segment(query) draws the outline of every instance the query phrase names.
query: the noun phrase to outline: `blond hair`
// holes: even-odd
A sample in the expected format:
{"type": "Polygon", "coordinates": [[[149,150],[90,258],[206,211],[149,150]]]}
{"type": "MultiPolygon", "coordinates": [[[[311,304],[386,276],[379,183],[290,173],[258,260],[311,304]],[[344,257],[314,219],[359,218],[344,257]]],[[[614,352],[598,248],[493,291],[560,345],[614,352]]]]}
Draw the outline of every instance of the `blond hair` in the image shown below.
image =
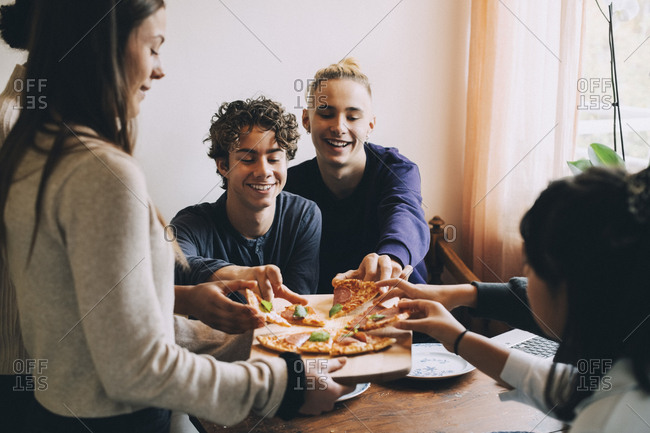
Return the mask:
{"type": "Polygon", "coordinates": [[[306,99],[309,105],[313,105],[314,95],[316,89],[320,89],[328,80],[339,79],[350,79],[357,82],[365,87],[369,95],[372,96],[370,83],[367,76],[363,73],[357,60],[351,57],[347,57],[336,63],[332,64],[317,71],[312,82],[308,85],[306,92],[306,99]]]}

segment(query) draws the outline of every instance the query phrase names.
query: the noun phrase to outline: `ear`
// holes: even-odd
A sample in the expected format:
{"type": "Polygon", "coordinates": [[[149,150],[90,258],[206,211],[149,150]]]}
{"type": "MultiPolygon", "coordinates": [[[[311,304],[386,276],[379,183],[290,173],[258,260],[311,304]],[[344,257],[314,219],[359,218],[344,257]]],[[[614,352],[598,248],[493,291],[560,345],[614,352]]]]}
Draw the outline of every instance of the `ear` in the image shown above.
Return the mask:
{"type": "Polygon", "coordinates": [[[216,161],[217,169],[220,174],[225,178],[227,179],[228,178],[229,168],[228,159],[226,158],[218,158],[214,161],[216,161]]]}
{"type": "Polygon", "coordinates": [[[369,127],[368,134],[369,134],[374,130],[376,123],[376,117],[373,115],[369,123],[369,127]]]}
{"type": "Polygon", "coordinates": [[[303,109],[302,116],[302,123],[307,132],[309,133],[311,132],[310,129],[309,113],[307,109],[303,109]]]}

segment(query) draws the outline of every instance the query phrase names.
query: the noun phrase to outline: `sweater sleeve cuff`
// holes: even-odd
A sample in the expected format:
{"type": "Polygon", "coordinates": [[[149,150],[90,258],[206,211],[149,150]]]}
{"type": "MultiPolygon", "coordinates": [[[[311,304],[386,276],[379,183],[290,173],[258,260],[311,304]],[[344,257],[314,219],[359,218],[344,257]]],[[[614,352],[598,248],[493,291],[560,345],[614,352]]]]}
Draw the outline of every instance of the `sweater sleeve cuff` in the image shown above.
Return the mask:
{"type": "Polygon", "coordinates": [[[276,415],[284,420],[289,420],[297,415],[305,400],[305,385],[306,381],[305,366],[300,355],[292,352],[285,352],[279,356],[285,360],[287,367],[287,384],[284,396],[276,415]]]}
{"type": "Polygon", "coordinates": [[[387,255],[402,265],[402,267],[409,265],[415,266],[415,263],[411,263],[411,256],[410,252],[407,247],[403,244],[398,242],[389,243],[383,244],[377,249],[377,254],[382,255],[387,255]]]}

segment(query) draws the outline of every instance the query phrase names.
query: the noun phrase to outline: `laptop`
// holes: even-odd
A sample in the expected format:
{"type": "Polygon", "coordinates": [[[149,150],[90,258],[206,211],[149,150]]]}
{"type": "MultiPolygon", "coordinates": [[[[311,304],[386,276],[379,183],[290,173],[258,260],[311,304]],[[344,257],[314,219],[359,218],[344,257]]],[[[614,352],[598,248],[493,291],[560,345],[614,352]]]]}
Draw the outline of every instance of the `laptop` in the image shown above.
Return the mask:
{"type": "Polygon", "coordinates": [[[514,329],[491,338],[494,341],[504,344],[509,347],[544,358],[549,358],[554,356],[559,346],[557,342],[548,339],[526,331],[518,329],[514,329]]]}

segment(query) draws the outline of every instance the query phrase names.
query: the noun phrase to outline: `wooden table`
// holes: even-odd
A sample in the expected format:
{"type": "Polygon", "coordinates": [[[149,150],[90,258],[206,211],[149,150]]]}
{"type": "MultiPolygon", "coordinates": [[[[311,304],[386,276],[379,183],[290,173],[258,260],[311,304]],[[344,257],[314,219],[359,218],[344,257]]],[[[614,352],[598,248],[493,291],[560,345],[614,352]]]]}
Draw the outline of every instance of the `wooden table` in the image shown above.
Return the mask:
{"type": "Polygon", "coordinates": [[[287,422],[274,418],[264,418],[252,415],[237,426],[228,428],[206,422],[202,424],[209,433],[222,432],[275,432],[279,433],[298,432],[304,433],[319,432],[341,433],[346,432],[410,432],[480,433],[498,431],[552,432],[562,431],[562,424],[537,410],[516,402],[501,402],[498,396],[504,389],[483,373],[476,370],[462,376],[448,379],[423,381],[406,378],[380,384],[374,382],[366,392],[355,398],[337,404],[333,411],[316,417],[300,417],[287,422]]]}

